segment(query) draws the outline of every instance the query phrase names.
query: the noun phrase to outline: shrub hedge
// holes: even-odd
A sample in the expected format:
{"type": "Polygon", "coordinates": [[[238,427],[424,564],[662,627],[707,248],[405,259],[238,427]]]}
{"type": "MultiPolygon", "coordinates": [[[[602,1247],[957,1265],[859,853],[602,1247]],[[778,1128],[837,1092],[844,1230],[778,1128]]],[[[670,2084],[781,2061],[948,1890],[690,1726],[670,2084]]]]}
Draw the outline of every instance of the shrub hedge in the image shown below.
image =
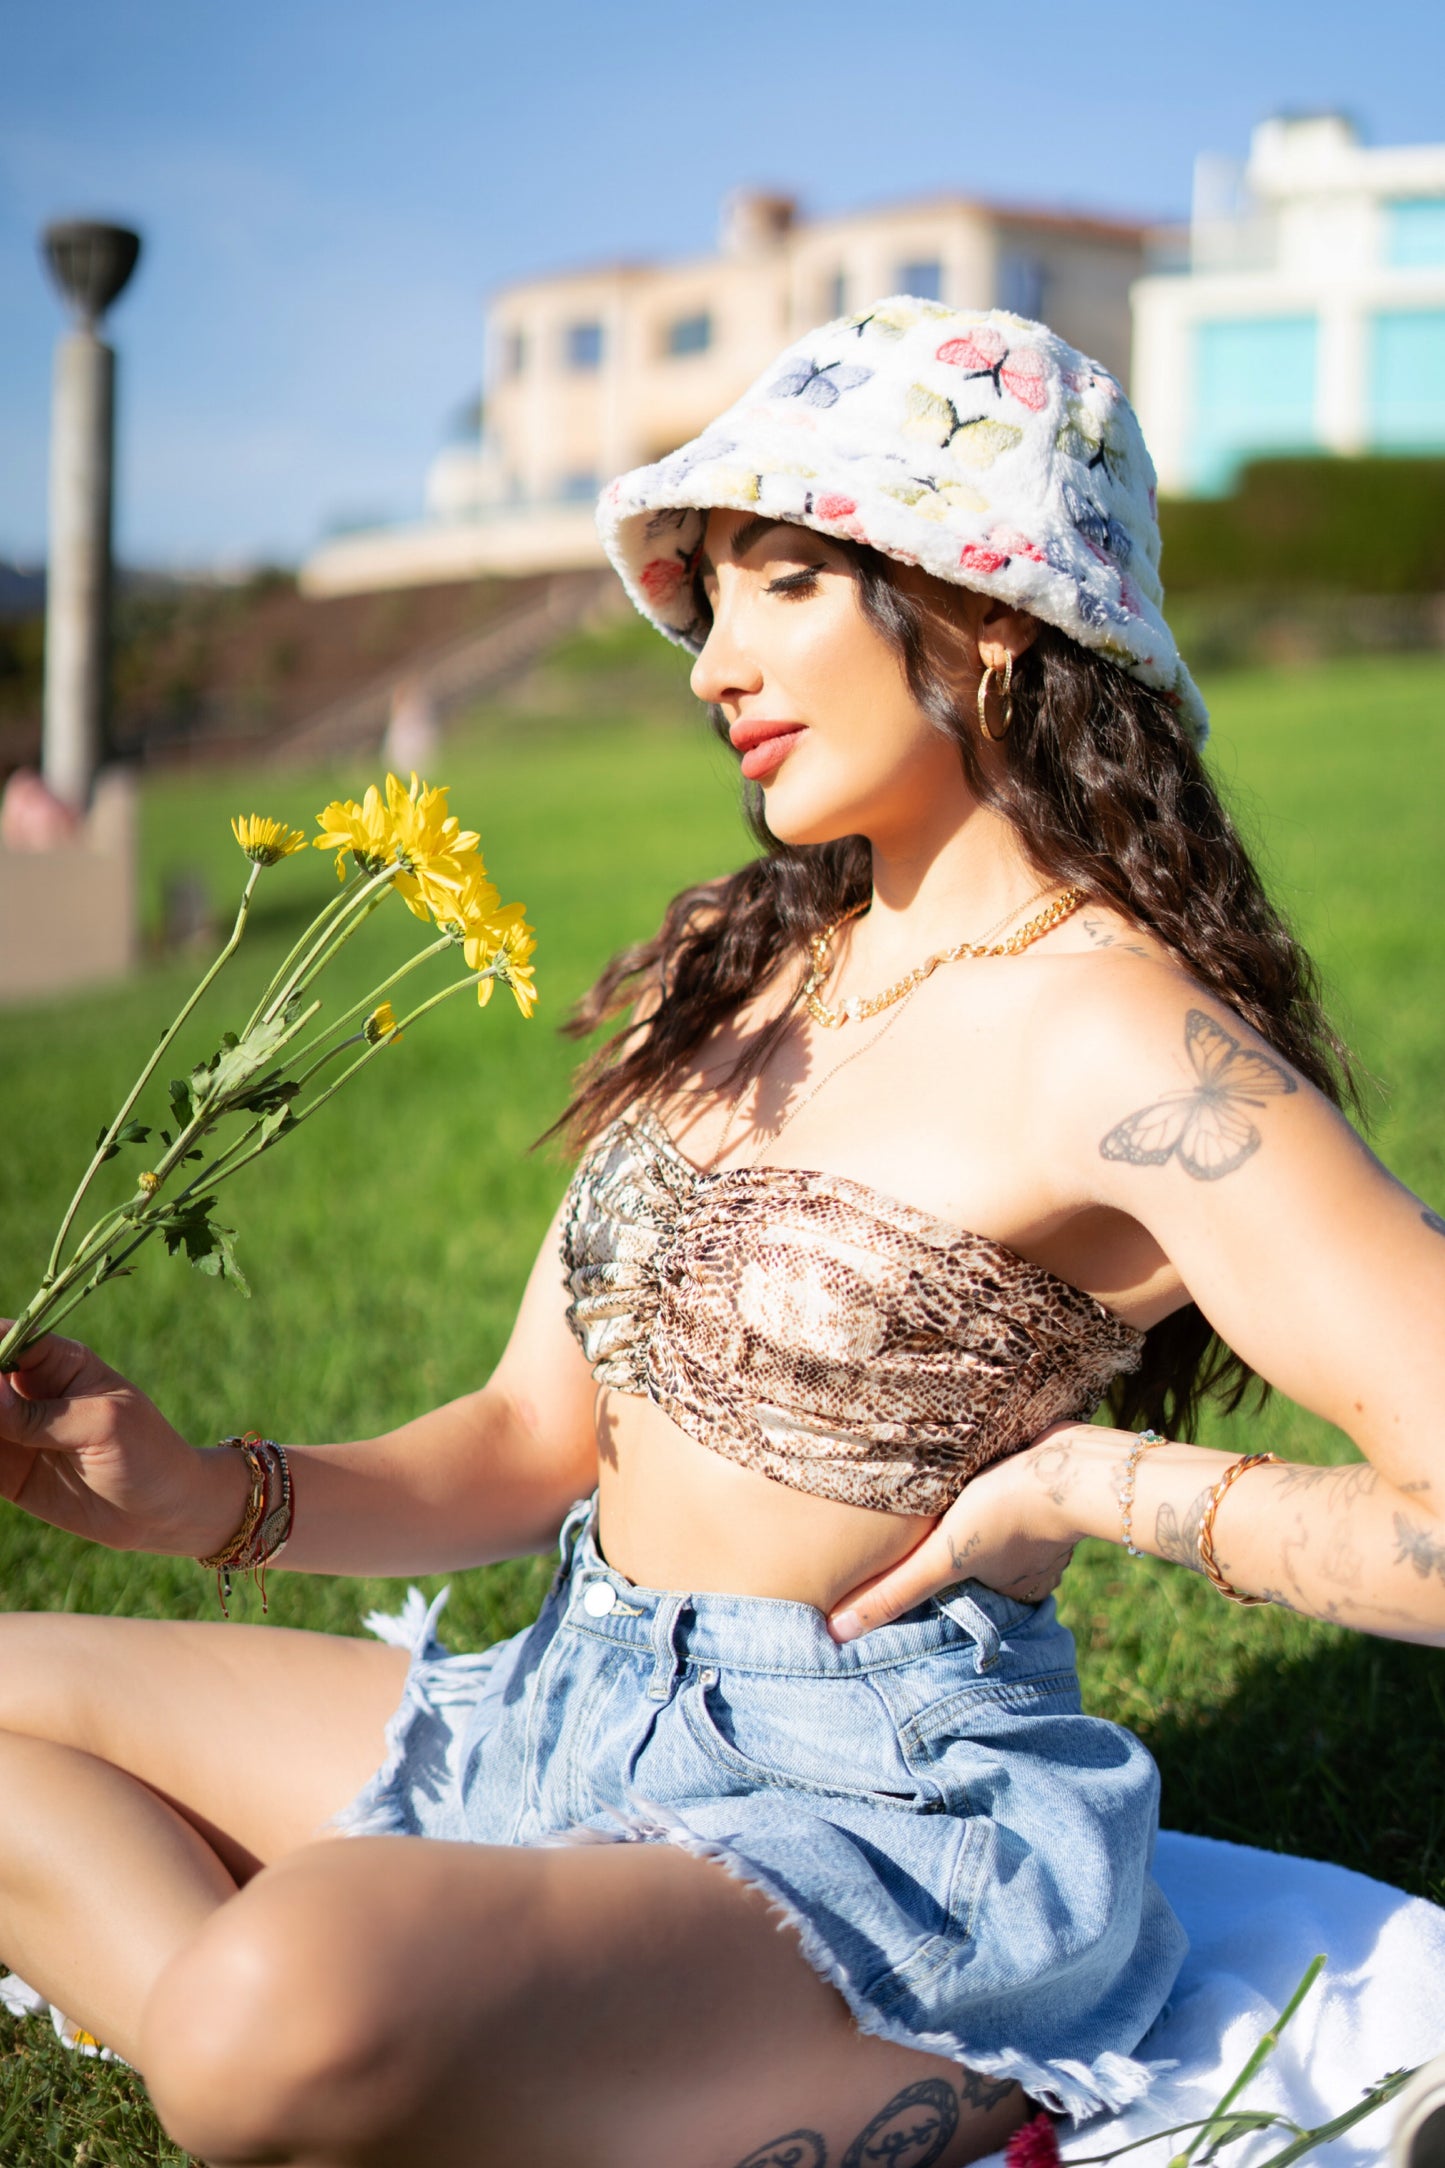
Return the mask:
{"type": "Polygon", "coordinates": [[[1300,456],[1263,458],[1244,467],[1233,495],[1216,499],[1164,499],[1159,507],[1163,544],[1162,570],[1169,593],[1253,590],[1278,594],[1320,589],[1374,596],[1445,593],[1445,458],[1300,456]]]}

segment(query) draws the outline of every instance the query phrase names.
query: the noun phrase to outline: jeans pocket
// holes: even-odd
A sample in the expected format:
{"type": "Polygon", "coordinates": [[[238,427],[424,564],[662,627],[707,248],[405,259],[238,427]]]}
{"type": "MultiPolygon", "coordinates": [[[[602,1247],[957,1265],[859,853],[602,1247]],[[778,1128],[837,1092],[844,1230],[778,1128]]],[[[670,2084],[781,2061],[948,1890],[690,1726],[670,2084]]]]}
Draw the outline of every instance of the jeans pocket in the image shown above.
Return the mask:
{"type": "Polygon", "coordinates": [[[889,1711],[863,1679],[825,1684],[817,1680],[781,1681],[748,1674],[730,1674],[709,1666],[685,1682],[677,1705],[693,1742],[736,1791],[780,1786],[912,1812],[930,1806],[904,1759],[889,1711]]]}

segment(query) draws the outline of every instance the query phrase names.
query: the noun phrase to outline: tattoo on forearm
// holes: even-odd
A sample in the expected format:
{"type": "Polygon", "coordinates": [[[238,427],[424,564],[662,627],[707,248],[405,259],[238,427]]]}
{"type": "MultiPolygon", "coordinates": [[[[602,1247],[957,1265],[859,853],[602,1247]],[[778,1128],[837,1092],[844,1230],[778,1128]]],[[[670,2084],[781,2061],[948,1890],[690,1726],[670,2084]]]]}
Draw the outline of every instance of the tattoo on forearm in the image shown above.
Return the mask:
{"type": "Polygon", "coordinates": [[[1429,1208],[1423,1208],[1421,1214],[1422,1220],[1427,1228],[1440,1235],[1445,1236],[1445,1217],[1429,1208]]]}
{"type": "Polygon", "coordinates": [[[783,2135],[756,2149],[737,2164],[737,2168],[827,2168],[827,2151],[822,2137],[815,2131],[799,2129],[783,2135]]]}
{"type": "Polygon", "coordinates": [[[1269,1098],[1296,1093],[1298,1082],[1281,1063],[1246,1046],[1200,1009],[1191,1009],[1185,1020],[1185,1042],[1197,1080],[1192,1089],[1168,1094],[1127,1116],[1101,1140],[1099,1151],[1105,1159],[1140,1165],[1161,1165],[1174,1156],[1194,1180],[1217,1180],[1237,1170],[1259,1147],[1262,1137],[1244,1109],[1261,1107],[1269,1098]]]}
{"type": "Polygon", "coordinates": [[[1327,1491],[1327,1509],[1332,1512],[1345,1508],[1352,1508],[1375,1491],[1380,1481],[1380,1471],[1368,1463],[1315,1466],[1290,1464],[1274,1472],[1276,1488],[1282,1497],[1323,1488],[1327,1491]]]}
{"type": "Polygon", "coordinates": [[[930,2168],[946,2150],[957,2126],[958,2109],[952,2086],[944,2079],[924,2079],[899,2092],[854,2140],[844,2156],[841,2168],[874,2168],[875,2163],[886,2164],[886,2168],[930,2168]]]}
{"type": "Polygon", "coordinates": [[[1166,1500],[1160,1507],[1156,1517],[1155,1542],[1162,1557],[1196,1572],[1203,1572],[1203,1562],[1199,1549],[1199,1537],[1213,1492],[1211,1484],[1201,1491],[1187,1510],[1182,1525],[1171,1502],[1166,1500]]]}
{"type": "Polygon", "coordinates": [[[1397,1545],[1396,1564],[1408,1563],[1423,1580],[1436,1576],[1445,1584],[1445,1542],[1397,1513],[1393,1518],[1397,1545]]]}

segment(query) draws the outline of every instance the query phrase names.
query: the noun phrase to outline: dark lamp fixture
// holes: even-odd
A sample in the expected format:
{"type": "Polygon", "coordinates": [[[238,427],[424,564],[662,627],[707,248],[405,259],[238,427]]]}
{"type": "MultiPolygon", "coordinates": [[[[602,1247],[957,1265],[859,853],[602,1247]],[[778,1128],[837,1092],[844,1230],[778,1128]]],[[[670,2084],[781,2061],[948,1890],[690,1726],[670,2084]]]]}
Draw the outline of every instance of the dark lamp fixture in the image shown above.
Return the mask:
{"type": "Polygon", "coordinates": [[[100,222],[69,220],[49,224],[42,233],[43,254],[55,283],[71,307],[81,328],[93,330],[126,285],[136,265],[141,249],[140,235],[129,229],[100,222]]]}

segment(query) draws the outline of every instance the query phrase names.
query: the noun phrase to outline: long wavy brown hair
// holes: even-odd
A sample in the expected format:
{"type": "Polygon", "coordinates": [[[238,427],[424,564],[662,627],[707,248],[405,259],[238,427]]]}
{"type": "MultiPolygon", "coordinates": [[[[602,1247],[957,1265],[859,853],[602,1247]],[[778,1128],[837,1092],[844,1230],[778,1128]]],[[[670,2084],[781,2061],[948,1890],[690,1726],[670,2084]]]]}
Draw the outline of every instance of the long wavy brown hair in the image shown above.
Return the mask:
{"type": "MultiPolygon", "coordinates": [[[[1202,986],[1234,1010],[1336,1105],[1360,1103],[1350,1056],[1321,1008],[1316,968],[1273,905],[1186,729],[1170,702],[1106,659],[1045,624],[1014,672],[1013,717],[998,773],[982,764],[969,696],[978,668],[955,616],[955,590],[918,574],[901,581],[893,561],[865,545],[835,543],[852,561],[864,616],[898,653],[913,696],[939,729],[953,736],[970,790],[1008,815],[1041,879],[1073,884],[1155,934],[1202,986]]],[[[807,847],[782,844],[767,830],[759,786],[744,785],[745,814],[762,854],[732,875],[687,888],[670,902],[657,934],[615,956],[561,1028],[577,1038],[629,1010],[645,988],[656,995],[643,1026],[631,1019],[591,1055],[555,1128],[581,1146],[627,1105],[663,1093],[728,1017],[803,953],[811,936],[871,895],[871,847],[858,835],[807,847]]],[[[1115,1421],[1188,1436],[1206,1394],[1236,1408],[1254,1375],[1189,1303],[1148,1331],[1139,1371],[1116,1380],[1109,1401],[1115,1421]]],[[[742,1055],[728,1083],[739,1088],[765,1064],[792,1019],[796,995],[742,1055]]],[[[706,623],[709,606],[698,582],[698,610],[706,623]]]]}

